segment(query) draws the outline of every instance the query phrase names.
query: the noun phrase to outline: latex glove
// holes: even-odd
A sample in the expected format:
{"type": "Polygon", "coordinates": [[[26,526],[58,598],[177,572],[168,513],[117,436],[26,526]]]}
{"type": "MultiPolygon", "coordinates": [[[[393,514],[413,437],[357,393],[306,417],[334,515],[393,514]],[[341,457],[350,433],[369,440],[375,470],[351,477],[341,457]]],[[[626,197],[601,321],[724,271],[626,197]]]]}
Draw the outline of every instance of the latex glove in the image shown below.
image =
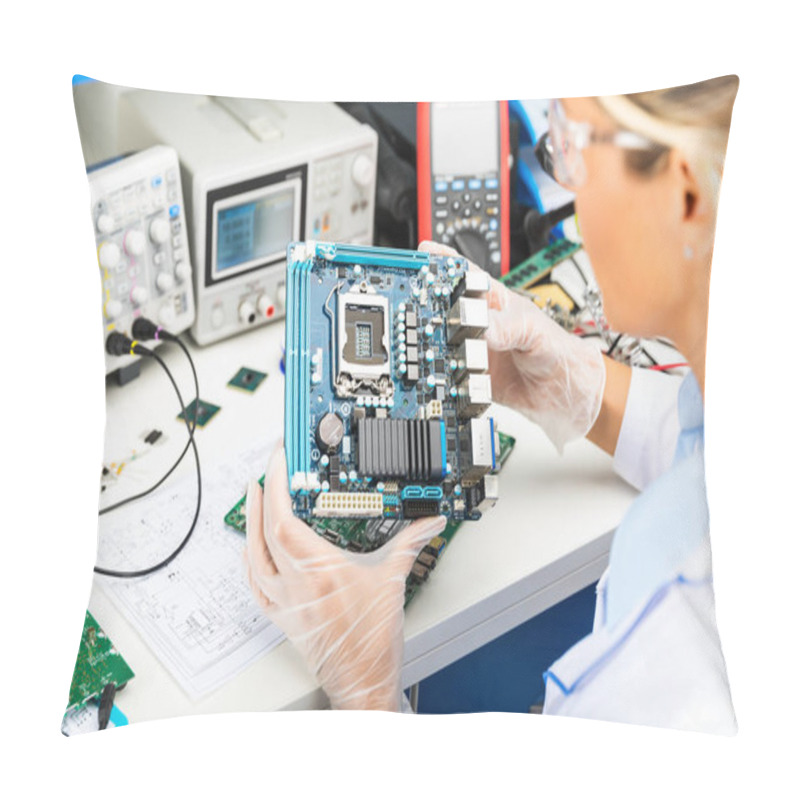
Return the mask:
{"type": "Polygon", "coordinates": [[[444,516],[417,519],[378,550],[364,555],[346,551],[320,537],[307,524],[293,515],[283,445],[279,445],[272,455],[266,473],[264,493],[256,480],[251,481],[246,496],[247,541],[245,556],[248,579],[258,602],[268,616],[298,649],[335,708],[400,710],[405,580],[420,551],[447,524],[444,516]]]}
{"type": "MultiPolygon", "coordinates": [[[[561,453],[566,443],[585,436],[594,425],[601,408],[606,376],[604,359],[599,349],[593,344],[567,332],[535,305],[529,298],[508,289],[489,275],[490,288],[487,299],[489,307],[489,326],[485,334],[489,352],[489,365],[493,400],[517,410],[539,425],[561,453]]],[[[460,257],[457,251],[439,243],[424,241],[418,249],[435,254],[460,257]]],[[[470,262],[470,269],[480,269],[470,262]]]]}

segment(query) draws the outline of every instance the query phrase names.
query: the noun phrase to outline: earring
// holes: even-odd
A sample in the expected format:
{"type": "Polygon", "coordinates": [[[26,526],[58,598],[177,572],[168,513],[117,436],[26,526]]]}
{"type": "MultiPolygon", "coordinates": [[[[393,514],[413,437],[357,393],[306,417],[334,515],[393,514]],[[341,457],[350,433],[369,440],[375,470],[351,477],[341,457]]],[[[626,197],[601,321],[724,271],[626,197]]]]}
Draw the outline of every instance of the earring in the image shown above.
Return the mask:
{"type": "Polygon", "coordinates": [[[693,248],[689,245],[685,243],[683,250],[683,254],[685,259],[690,260],[694,257],[694,252],[693,248]]]}

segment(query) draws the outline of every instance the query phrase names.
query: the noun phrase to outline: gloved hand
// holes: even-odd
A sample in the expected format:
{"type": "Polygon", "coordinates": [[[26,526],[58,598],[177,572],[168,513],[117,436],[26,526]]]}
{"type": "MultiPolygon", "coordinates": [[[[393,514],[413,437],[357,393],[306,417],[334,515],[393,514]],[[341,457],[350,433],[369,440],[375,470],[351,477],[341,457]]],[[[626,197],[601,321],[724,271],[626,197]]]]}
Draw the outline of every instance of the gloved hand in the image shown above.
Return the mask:
{"type": "MultiPolygon", "coordinates": [[[[488,294],[489,326],[486,332],[493,400],[519,411],[539,425],[561,453],[566,443],[585,436],[593,426],[601,408],[606,376],[604,360],[599,348],[568,333],[536,306],[530,299],[510,290],[490,276],[490,289],[488,294]]],[[[448,256],[461,256],[455,250],[439,243],[424,241],[418,246],[421,251],[448,256]]],[[[471,263],[469,269],[480,269],[471,263]]]]}
{"type": "Polygon", "coordinates": [[[420,550],[445,527],[446,517],[431,517],[415,521],[376,551],[364,555],[345,551],[316,534],[307,524],[293,515],[283,445],[277,447],[272,456],[266,472],[264,493],[256,480],[250,481],[246,500],[247,540],[245,559],[248,579],[257,600],[269,618],[280,627],[302,655],[335,709],[369,709],[399,710],[401,701],[400,669],[402,665],[405,580],[420,550]]]}

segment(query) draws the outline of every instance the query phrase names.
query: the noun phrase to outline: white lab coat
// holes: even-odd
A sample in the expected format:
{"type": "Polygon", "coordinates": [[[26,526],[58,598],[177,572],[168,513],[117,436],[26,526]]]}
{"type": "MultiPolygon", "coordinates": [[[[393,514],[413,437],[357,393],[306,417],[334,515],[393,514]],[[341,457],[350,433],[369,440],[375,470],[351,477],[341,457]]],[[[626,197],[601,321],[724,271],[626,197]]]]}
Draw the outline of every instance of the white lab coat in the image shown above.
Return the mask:
{"type": "Polygon", "coordinates": [[[678,378],[635,369],[615,457],[615,468],[628,482],[643,490],[614,535],[609,568],[599,582],[593,631],[551,666],[545,674],[546,690],[543,713],[627,722],[727,734],[736,733],[736,723],[715,619],[703,456],[702,399],[694,377],[678,378]]]}

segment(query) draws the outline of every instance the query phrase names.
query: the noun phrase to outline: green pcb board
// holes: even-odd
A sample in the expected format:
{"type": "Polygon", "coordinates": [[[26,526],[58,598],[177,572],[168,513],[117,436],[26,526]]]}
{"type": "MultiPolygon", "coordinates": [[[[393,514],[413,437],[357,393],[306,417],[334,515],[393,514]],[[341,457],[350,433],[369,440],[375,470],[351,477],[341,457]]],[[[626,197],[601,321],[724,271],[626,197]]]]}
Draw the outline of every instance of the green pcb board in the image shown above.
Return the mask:
{"type": "Polygon", "coordinates": [[[91,613],[87,610],[77,658],[69,693],[67,712],[83,707],[92,698],[99,697],[107,684],[114,684],[119,691],[135,674],[103,631],[91,613]]]}
{"type": "Polygon", "coordinates": [[[499,280],[510,289],[525,290],[538,282],[551,272],[554,267],[569,258],[582,249],[582,245],[573,242],[567,239],[561,239],[543,249],[538,251],[510,271],[499,280]]]}
{"type": "MultiPolygon", "coordinates": [[[[379,548],[407,525],[407,521],[387,518],[356,519],[336,518],[315,518],[311,524],[316,533],[337,546],[352,552],[368,552],[379,548]]],[[[427,580],[441,555],[464,521],[450,519],[443,531],[424,548],[411,570],[406,585],[405,604],[409,602],[423,583],[427,580]]],[[[246,533],[246,522],[245,509],[246,497],[242,497],[224,518],[226,524],[242,534],[246,533]]],[[[497,469],[498,473],[508,458],[516,442],[515,438],[499,432],[500,449],[497,469]]],[[[258,482],[263,487],[264,475],[258,482]]]]}

